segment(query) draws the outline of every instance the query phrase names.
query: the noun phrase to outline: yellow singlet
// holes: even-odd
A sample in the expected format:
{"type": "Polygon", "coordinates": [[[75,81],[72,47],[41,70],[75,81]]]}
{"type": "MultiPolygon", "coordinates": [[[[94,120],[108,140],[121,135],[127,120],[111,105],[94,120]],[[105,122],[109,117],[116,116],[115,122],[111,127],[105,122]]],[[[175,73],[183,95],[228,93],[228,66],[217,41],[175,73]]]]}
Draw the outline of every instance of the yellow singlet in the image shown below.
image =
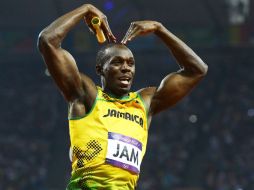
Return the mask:
{"type": "Polygon", "coordinates": [[[70,182],[67,187],[67,190],[134,190],[136,186],[139,175],[141,162],[146,150],[148,132],[147,125],[147,114],[144,103],[140,95],[134,92],[129,93],[129,96],[119,99],[113,97],[103,92],[101,88],[98,87],[98,93],[93,107],[88,114],[81,118],[75,118],[69,119],[69,125],[71,145],[70,156],[72,163],[72,176],[70,182]]]}

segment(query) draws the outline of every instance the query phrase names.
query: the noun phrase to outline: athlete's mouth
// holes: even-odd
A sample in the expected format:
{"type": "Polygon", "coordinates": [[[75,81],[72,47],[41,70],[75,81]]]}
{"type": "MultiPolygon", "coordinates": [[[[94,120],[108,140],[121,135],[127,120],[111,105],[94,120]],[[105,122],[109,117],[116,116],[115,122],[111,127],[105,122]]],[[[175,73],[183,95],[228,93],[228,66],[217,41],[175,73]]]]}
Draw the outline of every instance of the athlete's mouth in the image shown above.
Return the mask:
{"type": "Polygon", "coordinates": [[[125,76],[124,77],[120,77],[119,80],[121,83],[121,84],[125,85],[129,85],[131,80],[131,77],[125,76]]]}

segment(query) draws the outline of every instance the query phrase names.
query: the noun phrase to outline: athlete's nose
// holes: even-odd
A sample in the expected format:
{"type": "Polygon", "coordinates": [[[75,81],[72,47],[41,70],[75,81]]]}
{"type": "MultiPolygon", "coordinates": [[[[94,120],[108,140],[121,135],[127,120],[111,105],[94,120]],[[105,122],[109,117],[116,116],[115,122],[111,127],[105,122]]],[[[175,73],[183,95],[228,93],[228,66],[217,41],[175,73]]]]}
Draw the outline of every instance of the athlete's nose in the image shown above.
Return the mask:
{"type": "Polygon", "coordinates": [[[126,60],[122,65],[121,67],[121,71],[125,71],[126,72],[131,71],[131,69],[126,60]]]}

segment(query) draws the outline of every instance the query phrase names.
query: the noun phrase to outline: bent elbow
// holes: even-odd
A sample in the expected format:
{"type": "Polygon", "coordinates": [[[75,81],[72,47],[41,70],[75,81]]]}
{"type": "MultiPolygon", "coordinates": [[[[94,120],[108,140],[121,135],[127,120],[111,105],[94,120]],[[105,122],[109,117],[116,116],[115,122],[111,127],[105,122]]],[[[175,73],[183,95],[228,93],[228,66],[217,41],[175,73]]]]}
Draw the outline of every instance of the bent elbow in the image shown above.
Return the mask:
{"type": "Polygon", "coordinates": [[[208,65],[203,62],[202,64],[201,75],[204,76],[207,74],[208,70],[208,65]]]}
{"type": "Polygon", "coordinates": [[[204,62],[202,62],[204,61],[200,59],[197,63],[196,61],[196,67],[193,71],[193,73],[194,73],[198,76],[203,77],[207,74],[208,70],[208,65],[204,62]]]}
{"type": "Polygon", "coordinates": [[[48,32],[43,31],[39,34],[37,42],[37,47],[41,53],[45,47],[46,46],[48,46],[50,39],[49,41],[49,37],[47,33],[48,32]]]}
{"type": "Polygon", "coordinates": [[[57,35],[51,33],[44,29],[39,35],[38,37],[37,46],[40,52],[42,52],[44,49],[49,47],[50,46],[56,47],[54,48],[60,47],[60,42],[58,38],[58,36],[55,36],[57,35]]]}

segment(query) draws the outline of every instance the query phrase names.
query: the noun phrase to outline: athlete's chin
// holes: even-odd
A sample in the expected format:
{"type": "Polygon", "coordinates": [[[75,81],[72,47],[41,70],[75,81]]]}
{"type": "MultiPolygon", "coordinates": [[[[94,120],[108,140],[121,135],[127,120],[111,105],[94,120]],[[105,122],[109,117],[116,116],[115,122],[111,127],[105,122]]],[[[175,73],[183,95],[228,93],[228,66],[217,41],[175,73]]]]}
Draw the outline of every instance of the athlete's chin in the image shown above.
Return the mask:
{"type": "Polygon", "coordinates": [[[123,95],[128,94],[131,88],[131,85],[127,85],[129,86],[118,86],[117,90],[119,93],[119,95],[123,95]]]}
{"type": "Polygon", "coordinates": [[[129,93],[131,87],[121,87],[117,90],[119,90],[119,93],[120,91],[122,95],[127,94],[125,93],[129,93]]]}

